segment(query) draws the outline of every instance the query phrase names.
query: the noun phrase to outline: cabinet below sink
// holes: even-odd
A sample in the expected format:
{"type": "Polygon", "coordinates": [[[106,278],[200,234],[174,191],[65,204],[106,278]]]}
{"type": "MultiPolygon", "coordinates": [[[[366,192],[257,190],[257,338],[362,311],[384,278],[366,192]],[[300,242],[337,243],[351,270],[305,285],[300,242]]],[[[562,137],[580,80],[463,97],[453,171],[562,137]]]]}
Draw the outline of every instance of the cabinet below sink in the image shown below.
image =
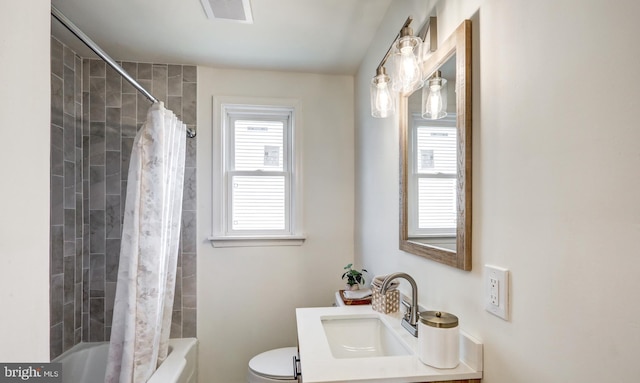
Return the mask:
{"type": "Polygon", "coordinates": [[[296,314],[302,383],[330,383],[356,381],[360,383],[403,383],[407,382],[480,383],[482,376],[482,344],[461,331],[460,364],[454,369],[438,369],[423,364],[416,355],[417,339],[408,333],[401,325],[401,313],[382,314],[372,310],[370,306],[348,306],[344,307],[296,308],[296,314]]]}

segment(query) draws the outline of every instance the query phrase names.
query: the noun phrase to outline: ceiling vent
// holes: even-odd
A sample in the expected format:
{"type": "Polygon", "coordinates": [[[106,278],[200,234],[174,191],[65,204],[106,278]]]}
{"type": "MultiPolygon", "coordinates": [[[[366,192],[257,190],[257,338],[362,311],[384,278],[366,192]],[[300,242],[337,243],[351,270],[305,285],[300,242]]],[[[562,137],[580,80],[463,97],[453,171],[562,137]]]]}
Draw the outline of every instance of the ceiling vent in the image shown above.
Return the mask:
{"type": "Polygon", "coordinates": [[[200,0],[206,14],[209,19],[220,19],[252,24],[253,20],[251,10],[250,0],[200,0]]]}

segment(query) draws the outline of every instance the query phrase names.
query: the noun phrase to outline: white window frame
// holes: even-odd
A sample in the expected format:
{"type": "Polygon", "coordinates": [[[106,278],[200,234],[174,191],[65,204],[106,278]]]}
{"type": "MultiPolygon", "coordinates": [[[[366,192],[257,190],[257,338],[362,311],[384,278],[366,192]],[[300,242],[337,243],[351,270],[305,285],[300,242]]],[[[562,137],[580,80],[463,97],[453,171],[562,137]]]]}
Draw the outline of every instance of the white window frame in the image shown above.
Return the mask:
{"type": "Polygon", "coordinates": [[[456,178],[458,172],[449,174],[441,173],[434,174],[424,173],[418,173],[417,157],[415,154],[417,150],[417,127],[426,125],[436,127],[449,127],[456,128],[456,113],[450,113],[444,118],[437,120],[430,120],[424,119],[421,115],[416,113],[411,116],[410,123],[411,124],[409,133],[410,157],[408,163],[409,167],[408,172],[408,194],[409,206],[415,206],[417,209],[409,209],[408,214],[408,235],[412,238],[451,238],[455,239],[457,224],[452,230],[440,229],[418,229],[418,219],[418,184],[420,178],[445,178],[449,179],[456,178]]]}
{"type": "Polygon", "coordinates": [[[234,97],[214,97],[213,108],[214,131],[213,138],[213,182],[212,186],[213,208],[213,226],[212,235],[209,239],[214,247],[279,246],[298,246],[303,244],[305,239],[302,228],[302,183],[300,146],[301,148],[301,109],[299,100],[234,97]],[[285,175],[285,230],[245,231],[232,230],[231,203],[232,187],[231,180],[234,175],[285,175]],[[278,121],[285,119],[289,120],[285,126],[283,151],[284,163],[283,171],[241,171],[230,168],[233,161],[231,148],[234,142],[234,136],[231,121],[239,119],[251,119],[253,118],[278,121]]]}

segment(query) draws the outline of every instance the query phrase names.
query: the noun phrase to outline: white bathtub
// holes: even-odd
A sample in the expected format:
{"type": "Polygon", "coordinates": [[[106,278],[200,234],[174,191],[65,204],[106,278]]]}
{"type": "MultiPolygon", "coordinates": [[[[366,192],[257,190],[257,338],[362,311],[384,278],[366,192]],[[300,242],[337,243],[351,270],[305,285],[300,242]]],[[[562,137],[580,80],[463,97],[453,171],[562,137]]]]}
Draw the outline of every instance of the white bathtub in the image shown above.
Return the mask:
{"type": "MultiPolygon", "coordinates": [[[[103,383],[106,370],[109,342],[97,342],[93,343],[80,343],[52,361],[62,363],[63,383],[103,383]]],[[[192,338],[170,339],[170,351],[167,358],[152,376],[147,383],[195,383],[197,378],[197,338],[192,338]]]]}

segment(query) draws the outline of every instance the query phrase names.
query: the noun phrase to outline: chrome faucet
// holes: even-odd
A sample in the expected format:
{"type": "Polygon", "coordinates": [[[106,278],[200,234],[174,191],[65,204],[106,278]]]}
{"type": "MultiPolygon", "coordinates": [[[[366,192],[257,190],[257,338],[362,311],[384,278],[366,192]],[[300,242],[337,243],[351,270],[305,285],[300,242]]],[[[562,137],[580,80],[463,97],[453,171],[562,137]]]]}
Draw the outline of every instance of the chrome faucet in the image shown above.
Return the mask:
{"type": "Polygon", "coordinates": [[[382,284],[380,293],[384,295],[387,291],[391,281],[397,278],[404,278],[410,283],[412,290],[412,301],[410,305],[403,301],[401,302],[408,307],[401,322],[402,326],[416,338],[418,335],[418,319],[419,313],[417,285],[414,279],[408,274],[401,272],[397,272],[388,275],[384,280],[382,284]]]}

